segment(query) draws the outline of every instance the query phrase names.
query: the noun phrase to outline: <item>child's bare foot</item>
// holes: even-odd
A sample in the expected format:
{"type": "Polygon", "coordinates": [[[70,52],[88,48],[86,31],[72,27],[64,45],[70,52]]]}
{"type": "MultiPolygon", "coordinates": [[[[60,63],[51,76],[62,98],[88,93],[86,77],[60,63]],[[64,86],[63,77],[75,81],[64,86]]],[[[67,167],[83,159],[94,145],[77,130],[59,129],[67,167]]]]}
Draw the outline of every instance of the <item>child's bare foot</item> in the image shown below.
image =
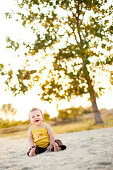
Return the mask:
{"type": "Polygon", "coordinates": [[[53,144],[54,148],[54,152],[58,151],[62,150],[61,149],[55,141],[53,144]]]}
{"type": "Polygon", "coordinates": [[[32,148],[29,153],[29,156],[35,156],[35,148],[32,148]]]}

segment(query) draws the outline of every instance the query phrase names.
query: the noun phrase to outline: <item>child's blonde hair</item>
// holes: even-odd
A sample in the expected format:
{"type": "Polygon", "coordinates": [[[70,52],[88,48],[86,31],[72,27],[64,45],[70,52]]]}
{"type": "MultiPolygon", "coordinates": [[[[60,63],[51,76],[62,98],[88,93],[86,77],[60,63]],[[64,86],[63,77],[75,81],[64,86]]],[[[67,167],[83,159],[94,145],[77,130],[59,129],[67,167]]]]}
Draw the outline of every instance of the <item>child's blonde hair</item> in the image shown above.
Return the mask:
{"type": "Polygon", "coordinates": [[[32,113],[34,111],[40,111],[40,112],[43,117],[42,111],[38,108],[32,108],[29,113],[29,120],[30,118],[30,113],[32,113]]]}

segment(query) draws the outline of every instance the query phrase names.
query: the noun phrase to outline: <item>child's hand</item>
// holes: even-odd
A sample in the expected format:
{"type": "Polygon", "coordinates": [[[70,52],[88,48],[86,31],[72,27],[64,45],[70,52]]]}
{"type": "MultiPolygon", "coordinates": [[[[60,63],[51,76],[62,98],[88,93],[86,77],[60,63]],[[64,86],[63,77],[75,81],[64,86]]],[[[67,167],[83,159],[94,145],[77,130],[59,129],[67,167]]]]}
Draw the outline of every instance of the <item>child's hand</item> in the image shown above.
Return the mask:
{"type": "Polygon", "coordinates": [[[53,146],[53,145],[50,144],[47,148],[47,150],[51,150],[53,146]]]}
{"type": "Polygon", "coordinates": [[[33,145],[29,147],[31,148],[29,149],[35,148],[37,146],[33,145]]]}

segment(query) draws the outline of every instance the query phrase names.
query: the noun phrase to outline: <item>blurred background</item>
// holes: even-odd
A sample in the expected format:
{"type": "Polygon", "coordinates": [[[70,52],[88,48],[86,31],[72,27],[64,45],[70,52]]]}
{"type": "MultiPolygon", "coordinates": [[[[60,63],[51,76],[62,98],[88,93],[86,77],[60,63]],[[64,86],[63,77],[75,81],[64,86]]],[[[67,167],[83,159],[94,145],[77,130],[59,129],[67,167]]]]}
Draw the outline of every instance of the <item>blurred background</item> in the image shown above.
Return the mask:
{"type": "Polygon", "coordinates": [[[1,42],[0,49],[0,135],[23,131],[24,135],[22,136],[27,136],[27,130],[29,126],[28,113],[34,107],[40,108],[43,112],[45,121],[51,125],[56,133],[62,133],[100,128],[113,126],[113,108],[112,104],[113,94],[113,12],[113,0],[102,0],[98,1],[94,0],[71,0],[67,1],[63,0],[48,1],[22,0],[5,0],[1,2],[0,9],[0,38],[1,42]]]}

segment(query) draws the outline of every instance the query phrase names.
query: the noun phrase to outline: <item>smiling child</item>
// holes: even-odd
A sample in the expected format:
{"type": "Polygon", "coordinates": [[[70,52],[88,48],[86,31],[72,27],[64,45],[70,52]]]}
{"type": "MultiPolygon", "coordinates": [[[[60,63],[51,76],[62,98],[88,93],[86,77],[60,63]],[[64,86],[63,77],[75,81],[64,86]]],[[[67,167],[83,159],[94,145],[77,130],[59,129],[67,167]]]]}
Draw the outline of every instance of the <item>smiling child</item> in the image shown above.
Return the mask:
{"type": "Polygon", "coordinates": [[[36,156],[34,155],[39,154],[45,152],[46,150],[51,151],[58,151],[66,149],[66,146],[62,144],[62,141],[57,139],[55,141],[55,139],[52,128],[48,124],[44,123],[43,122],[43,117],[42,112],[41,110],[37,108],[33,108],[29,113],[29,117],[31,124],[31,125],[28,132],[28,139],[30,147],[29,151],[27,153],[28,156],[36,156]]]}

